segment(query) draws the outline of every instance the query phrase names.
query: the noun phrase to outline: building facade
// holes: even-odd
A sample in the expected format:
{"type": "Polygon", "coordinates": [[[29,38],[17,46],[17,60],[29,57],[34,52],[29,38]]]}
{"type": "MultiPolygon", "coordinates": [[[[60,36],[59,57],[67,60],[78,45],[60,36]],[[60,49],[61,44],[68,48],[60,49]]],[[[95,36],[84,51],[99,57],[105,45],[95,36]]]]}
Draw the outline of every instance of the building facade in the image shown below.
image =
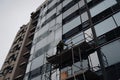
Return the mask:
{"type": "Polygon", "coordinates": [[[119,23],[120,17],[120,5],[119,0],[46,0],[39,8],[40,13],[39,16],[38,23],[36,29],[31,52],[30,51],[31,56],[28,63],[26,73],[24,80],[80,80],[78,79],[85,80],[118,80],[120,77],[120,72],[119,67],[120,57],[119,52],[120,42],[120,21],[119,23]],[[64,46],[64,50],[62,52],[58,53],[58,45],[61,40],[65,42],[64,43],[68,46],[64,46]],[[110,73],[114,73],[114,75],[112,74],[110,73]]]}
{"type": "MultiPolygon", "coordinates": [[[[120,45],[120,1],[118,0],[46,0],[37,10],[36,12],[31,14],[32,21],[32,25],[36,26],[35,30],[35,34],[32,43],[30,43],[31,45],[30,57],[27,66],[26,73],[23,80],[119,80],[120,78],[120,45]],[[59,43],[63,45],[60,47],[59,43]]],[[[22,80],[18,76],[17,80],[22,80]]],[[[29,43],[27,46],[28,46],[29,49],[29,43]]]]}
{"type": "Polygon", "coordinates": [[[46,0],[39,8],[40,13],[39,16],[38,23],[36,29],[31,52],[31,56],[28,63],[26,73],[24,80],[104,80],[118,80],[120,77],[120,68],[119,70],[120,62],[120,48],[119,50],[120,44],[120,20],[120,5],[119,0],[46,0]],[[68,46],[64,46],[64,50],[62,52],[58,53],[58,45],[61,40],[65,42],[64,43],[68,46]]]}

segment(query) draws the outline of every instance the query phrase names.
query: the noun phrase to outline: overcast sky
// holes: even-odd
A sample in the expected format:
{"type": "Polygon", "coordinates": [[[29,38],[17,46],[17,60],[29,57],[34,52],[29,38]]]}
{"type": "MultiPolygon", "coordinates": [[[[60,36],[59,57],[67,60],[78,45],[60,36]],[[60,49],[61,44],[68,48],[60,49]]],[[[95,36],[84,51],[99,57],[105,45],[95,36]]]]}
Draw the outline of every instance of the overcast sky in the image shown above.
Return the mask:
{"type": "Polygon", "coordinates": [[[42,1],[46,1],[44,0],[0,0],[0,70],[1,68],[1,67],[6,57],[11,46],[17,32],[22,25],[27,23],[28,21],[29,23],[30,17],[31,12],[35,11],[38,6],[44,2],[42,1]]]}

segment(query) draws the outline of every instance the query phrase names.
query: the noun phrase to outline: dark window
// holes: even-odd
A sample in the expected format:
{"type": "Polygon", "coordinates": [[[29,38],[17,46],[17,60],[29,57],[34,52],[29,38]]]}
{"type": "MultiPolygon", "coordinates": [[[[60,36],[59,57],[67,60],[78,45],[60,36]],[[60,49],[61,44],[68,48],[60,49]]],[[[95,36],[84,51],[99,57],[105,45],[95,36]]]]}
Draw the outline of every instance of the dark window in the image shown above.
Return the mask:
{"type": "Polygon", "coordinates": [[[41,69],[39,68],[36,69],[32,71],[31,72],[30,77],[31,79],[40,75],[40,73],[41,69]]]}

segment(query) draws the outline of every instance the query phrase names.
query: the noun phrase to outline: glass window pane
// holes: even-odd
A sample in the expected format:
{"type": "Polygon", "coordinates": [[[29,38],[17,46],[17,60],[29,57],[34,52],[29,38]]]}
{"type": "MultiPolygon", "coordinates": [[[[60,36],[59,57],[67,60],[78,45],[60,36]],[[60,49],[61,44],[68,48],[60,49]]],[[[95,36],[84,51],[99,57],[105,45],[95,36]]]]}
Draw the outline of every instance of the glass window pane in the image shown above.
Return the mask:
{"type": "Polygon", "coordinates": [[[119,55],[120,49],[120,40],[118,40],[116,41],[102,47],[101,49],[104,54],[107,58],[107,60],[109,64],[110,65],[120,62],[120,53],[119,55]]]}
{"type": "Polygon", "coordinates": [[[91,9],[90,8],[91,15],[92,17],[98,14],[108,8],[117,3],[116,0],[105,0],[99,4],[91,9]]]}
{"type": "Polygon", "coordinates": [[[118,13],[113,16],[115,18],[115,22],[116,21],[118,26],[120,26],[120,12],[118,13]]]}
{"type": "Polygon", "coordinates": [[[54,5],[57,1],[58,0],[52,0],[52,2],[48,5],[48,9],[54,5]]]}
{"type": "Polygon", "coordinates": [[[63,13],[63,19],[67,17],[69,15],[77,10],[78,10],[78,4],[75,5],[63,13]]]}
{"type": "Polygon", "coordinates": [[[57,15],[59,15],[61,13],[62,5],[63,4],[59,4],[57,7],[57,15]]]}
{"type": "Polygon", "coordinates": [[[62,25],[62,14],[60,15],[56,18],[56,23],[57,27],[61,27],[62,25]]]}
{"type": "Polygon", "coordinates": [[[26,73],[30,72],[31,63],[30,61],[27,65],[26,73]]]}
{"type": "Polygon", "coordinates": [[[36,77],[30,80],[41,80],[41,76],[37,76],[39,77],[36,77]]]}
{"type": "Polygon", "coordinates": [[[52,15],[56,13],[56,8],[54,9],[50,12],[47,14],[47,16],[46,20],[52,16],[52,15]]]}
{"type": "Polygon", "coordinates": [[[73,0],[64,0],[63,3],[63,8],[65,6],[73,0]]]}
{"type": "Polygon", "coordinates": [[[99,36],[115,28],[116,28],[116,26],[112,17],[109,18],[100,23],[96,25],[95,24],[95,28],[97,36],[99,36]]]}
{"type": "Polygon", "coordinates": [[[45,59],[44,58],[44,54],[36,58],[32,61],[31,70],[33,70],[43,65],[43,63],[45,59]]]}
{"type": "Polygon", "coordinates": [[[47,24],[38,31],[36,32],[34,38],[34,43],[35,41],[35,40],[37,37],[41,35],[49,29],[49,23],[47,24]]]}
{"type": "Polygon", "coordinates": [[[87,0],[88,3],[93,0],[87,0]]]}
{"type": "Polygon", "coordinates": [[[72,37],[72,41],[74,45],[76,45],[84,41],[84,36],[83,32],[80,33],[72,37]]]}
{"type": "Polygon", "coordinates": [[[83,12],[85,13],[81,14],[82,22],[84,22],[88,20],[88,16],[87,12],[83,12]]]}
{"type": "Polygon", "coordinates": [[[63,26],[63,34],[74,28],[80,24],[81,22],[80,21],[80,17],[78,15],[78,17],[74,19],[70,22],[68,23],[63,26]]]}
{"type": "Polygon", "coordinates": [[[85,5],[84,0],[80,0],[79,2],[79,6],[80,8],[85,5]]]}

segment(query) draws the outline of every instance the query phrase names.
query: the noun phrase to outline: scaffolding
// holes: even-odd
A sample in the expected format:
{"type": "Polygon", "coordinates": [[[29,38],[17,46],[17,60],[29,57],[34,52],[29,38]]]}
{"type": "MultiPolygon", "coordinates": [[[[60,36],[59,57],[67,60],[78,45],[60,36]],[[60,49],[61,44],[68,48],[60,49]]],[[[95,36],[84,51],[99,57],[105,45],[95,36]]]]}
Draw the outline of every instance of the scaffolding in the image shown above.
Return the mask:
{"type": "MultiPolygon", "coordinates": [[[[91,17],[88,6],[87,7],[87,3],[86,0],[84,0],[86,8],[86,10],[88,14],[89,21],[93,34],[92,36],[88,34],[83,31],[83,34],[81,34],[78,36],[76,37],[80,37],[83,36],[83,39],[76,43],[73,43],[72,40],[67,43],[68,47],[64,49],[61,53],[50,56],[46,56],[47,61],[52,65],[52,70],[51,68],[52,72],[51,70],[50,80],[100,80],[99,76],[96,73],[93,68],[97,68],[96,67],[102,70],[103,74],[104,76],[105,74],[104,79],[106,80],[105,69],[105,65],[108,66],[107,57],[103,54],[105,53],[101,52],[99,47],[97,39],[94,28],[93,27],[91,17]],[[89,55],[95,52],[96,51],[97,51],[99,60],[100,62],[100,66],[91,66],[90,64],[91,62],[89,58],[89,55]],[[58,74],[57,74],[56,75],[56,79],[52,79],[51,76],[56,72],[56,74],[58,70],[59,68],[59,70],[58,74]],[[85,61],[87,61],[87,67],[84,66],[85,61]],[[74,67],[78,69],[76,72],[74,69],[73,69],[74,67]],[[65,69],[65,68],[67,68],[67,70],[65,71],[61,71],[65,69]],[[79,63],[79,65],[76,65],[76,63],[79,63]],[[94,41],[93,42],[91,42],[92,40],[94,41]],[[93,36],[94,38],[94,40],[93,40],[93,36]],[[89,40],[90,38],[90,41],[89,40]]],[[[81,21],[82,20],[81,18],[81,14],[80,17],[81,21]]],[[[79,8],[79,3],[78,6],[79,8]]],[[[82,24],[82,21],[81,22],[82,24]]]]}
{"type": "MultiPolygon", "coordinates": [[[[91,38],[93,38],[87,34],[87,37],[83,37],[85,38],[76,43],[80,43],[78,44],[74,43],[74,45],[72,41],[68,42],[70,43],[66,45],[69,45],[65,48],[64,49],[61,53],[50,56],[47,56],[46,58],[49,63],[52,64],[51,74],[50,76],[56,72],[57,72],[58,68],[59,70],[59,74],[56,74],[56,76],[58,76],[55,80],[80,80],[78,79],[83,80],[100,80],[99,77],[92,69],[89,62],[90,62],[88,58],[90,57],[88,56],[96,51],[96,46],[95,44],[90,42],[89,40],[88,42],[88,37],[91,38]],[[84,66],[84,61],[87,61],[88,63],[87,65],[89,66],[85,67],[84,66]],[[78,70],[77,72],[72,68],[76,67],[78,70]],[[65,71],[61,71],[65,68],[70,68],[65,71]],[[76,63],[79,63],[79,65],[76,65],[76,63]],[[71,71],[71,74],[69,74],[69,71],[71,71]],[[59,79],[58,78],[59,76],[59,79]]],[[[86,33],[82,34],[81,36],[81,34],[78,36],[76,37],[84,36],[86,33]]],[[[50,80],[52,80],[54,79],[50,79],[52,78],[50,77],[49,76],[50,80]]]]}

